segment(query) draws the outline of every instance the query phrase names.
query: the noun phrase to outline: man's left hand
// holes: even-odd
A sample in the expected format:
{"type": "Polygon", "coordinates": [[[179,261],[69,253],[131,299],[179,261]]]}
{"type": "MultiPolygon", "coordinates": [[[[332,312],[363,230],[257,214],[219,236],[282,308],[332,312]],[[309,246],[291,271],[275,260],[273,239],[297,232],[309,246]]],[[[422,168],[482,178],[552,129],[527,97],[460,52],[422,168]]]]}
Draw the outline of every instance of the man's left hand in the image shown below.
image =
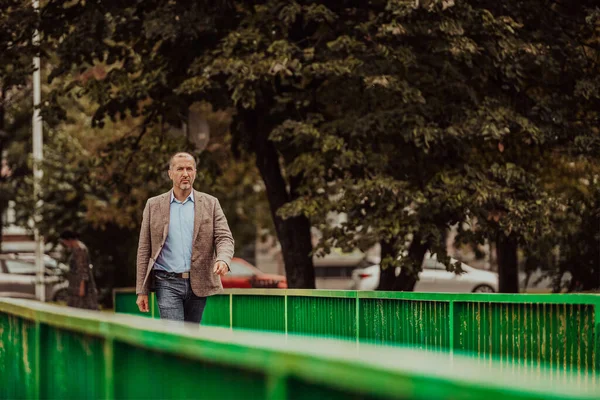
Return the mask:
{"type": "Polygon", "coordinates": [[[222,261],[217,261],[215,264],[214,269],[214,273],[222,276],[227,274],[229,270],[229,269],[226,263],[222,261]]]}

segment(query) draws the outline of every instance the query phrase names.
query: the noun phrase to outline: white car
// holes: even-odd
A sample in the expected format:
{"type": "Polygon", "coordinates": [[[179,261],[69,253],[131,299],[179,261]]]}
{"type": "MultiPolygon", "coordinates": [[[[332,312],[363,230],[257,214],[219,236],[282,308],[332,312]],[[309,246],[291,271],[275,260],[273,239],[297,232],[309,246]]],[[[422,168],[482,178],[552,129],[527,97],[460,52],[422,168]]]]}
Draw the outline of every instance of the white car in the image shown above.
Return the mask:
{"type": "MultiPolygon", "coordinates": [[[[35,263],[35,256],[31,254],[0,254],[0,297],[12,297],[34,299],[36,298],[36,275],[37,269],[35,263]]],[[[68,266],[58,262],[45,254],[44,261],[46,269],[45,274],[45,288],[46,292],[45,296],[48,301],[66,301],[68,284],[65,275],[69,268],[68,266]]]]}
{"type": "MultiPolygon", "coordinates": [[[[434,257],[427,255],[423,264],[423,269],[413,291],[418,292],[468,292],[493,293],[498,291],[498,275],[493,272],[476,269],[461,262],[461,268],[465,273],[457,274],[446,270],[446,266],[440,262],[434,257]]],[[[380,274],[380,268],[379,264],[375,264],[368,267],[355,269],[352,275],[352,290],[376,290],[379,284],[380,274]]],[[[396,268],[396,276],[398,276],[400,268],[396,268]]],[[[457,260],[451,259],[454,264],[457,260]]]]}

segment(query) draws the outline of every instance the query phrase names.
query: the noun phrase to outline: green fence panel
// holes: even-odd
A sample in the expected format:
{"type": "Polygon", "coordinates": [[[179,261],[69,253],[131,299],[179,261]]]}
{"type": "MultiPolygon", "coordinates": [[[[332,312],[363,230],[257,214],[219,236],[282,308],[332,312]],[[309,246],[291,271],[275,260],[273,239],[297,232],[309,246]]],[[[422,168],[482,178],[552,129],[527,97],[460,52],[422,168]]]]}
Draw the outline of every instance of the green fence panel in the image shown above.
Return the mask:
{"type": "MultiPolygon", "coordinates": [[[[383,348],[360,343],[266,332],[240,331],[216,327],[201,327],[134,316],[85,311],[18,299],[0,299],[0,366],[0,398],[61,399],[65,398],[146,399],[185,398],[222,399],[397,399],[442,400],[567,399],[588,400],[600,398],[600,376],[582,372],[576,374],[538,366],[500,364],[493,360],[472,359],[449,352],[444,353],[396,347],[383,348]]],[[[349,300],[342,296],[336,300],[349,300]]]]}
{"type": "Polygon", "coordinates": [[[408,301],[389,299],[360,299],[359,306],[360,340],[365,342],[383,344],[402,344],[424,349],[448,349],[450,341],[450,328],[448,322],[449,302],[419,301],[408,301]]]}
{"type": "Polygon", "coordinates": [[[115,289],[113,292],[113,301],[115,312],[131,314],[137,315],[145,317],[153,317],[153,303],[154,294],[152,293],[149,299],[150,305],[150,313],[145,313],[141,312],[136,304],[137,296],[134,289],[115,289]]]}
{"type": "Polygon", "coordinates": [[[213,363],[202,362],[188,358],[175,357],[171,354],[143,348],[125,343],[115,343],[115,365],[119,366],[119,373],[115,375],[114,381],[116,397],[131,399],[155,399],[159,400],[170,399],[266,399],[266,380],[263,374],[237,368],[233,365],[225,366],[213,363]]]}
{"type": "Polygon", "coordinates": [[[285,296],[276,296],[265,295],[260,297],[247,295],[239,295],[232,298],[232,328],[249,329],[281,332],[285,332],[286,328],[285,311],[285,296]]]}
{"type": "MultiPolygon", "coordinates": [[[[303,296],[303,291],[298,291],[293,295],[287,295],[287,332],[301,334],[353,339],[357,339],[357,303],[355,295],[351,292],[339,291],[322,291],[317,295],[303,296]]],[[[306,294],[315,292],[308,290],[306,294]]]]}
{"type": "Polygon", "coordinates": [[[219,295],[211,296],[207,299],[207,303],[202,318],[202,325],[215,326],[230,327],[231,323],[230,310],[230,304],[231,300],[229,294],[225,295],[219,295]]]}
{"type": "Polygon", "coordinates": [[[68,330],[50,328],[44,324],[40,324],[40,357],[42,368],[40,368],[40,392],[44,398],[69,399],[96,399],[105,397],[105,369],[103,351],[103,341],[95,337],[68,330]]]}
{"type": "Polygon", "coordinates": [[[571,294],[541,295],[411,293],[302,290],[231,289],[212,306],[208,304],[205,313],[210,316],[205,323],[211,325],[281,331],[311,335],[336,337],[383,345],[410,345],[422,349],[468,351],[485,360],[491,358],[531,365],[547,365],[567,370],[596,372],[600,370],[600,341],[598,337],[600,324],[600,296],[571,294]]]}
{"type": "Polygon", "coordinates": [[[290,400],[313,400],[317,399],[338,400],[377,400],[382,398],[375,396],[369,394],[368,391],[357,392],[347,391],[336,389],[322,385],[314,384],[308,384],[302,381],[294,379],[292,379],[286,384],[288,385],[289,397],[290,400]]]}
{"type": "Polygon", "coordinates": [[[565,370],[592,369],[595,355],[594,344],[595,335],[594,324],[594,306],[582,304],[556,304],[534,303],[523,304],[507,303],[455,303],[455,319],[457,326],[455,349],[473,351],[480,354],[492,354],[500,358],[531,365],[545,363],[565,370]],[[473,330],[471,326],[478,326],[473,330]]]}
{"type": "Polygon", "coordinates": [[[0,395],[0,399],[23,399],[36,397],[39,384],[38,368],[39,358],[37,343],[38,328],[34,321],[23,319],[13,315],[0,313],[0,395]]]}

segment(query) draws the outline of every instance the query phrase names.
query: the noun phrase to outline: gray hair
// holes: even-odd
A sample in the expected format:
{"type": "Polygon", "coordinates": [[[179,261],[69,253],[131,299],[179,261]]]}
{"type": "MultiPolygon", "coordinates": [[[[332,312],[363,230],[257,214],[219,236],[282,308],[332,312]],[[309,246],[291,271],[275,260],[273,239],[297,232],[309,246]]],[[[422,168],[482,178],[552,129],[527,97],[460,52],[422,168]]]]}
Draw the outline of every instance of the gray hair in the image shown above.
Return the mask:
{"type": "Polygon", "coordinates": [[[175,159],[175,158],[182,157],[188,157],[192,159],[194,163],[194,168],[196,168],[196,162],[195,157],[191,154],[187,152],[177,152],[170,157],[169,162],[169,168],[170,170],[173,166],[175,159]]]}

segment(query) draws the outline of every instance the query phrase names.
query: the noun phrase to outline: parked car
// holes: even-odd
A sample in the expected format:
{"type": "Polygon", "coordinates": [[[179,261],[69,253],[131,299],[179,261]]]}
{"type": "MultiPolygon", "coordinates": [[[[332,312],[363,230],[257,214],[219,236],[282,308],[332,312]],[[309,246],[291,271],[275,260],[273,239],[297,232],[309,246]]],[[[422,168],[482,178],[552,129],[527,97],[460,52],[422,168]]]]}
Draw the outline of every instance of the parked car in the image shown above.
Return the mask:
{"type": "MultiPolygon", "coordinates": [[[[461,262],[461,268],[464,272],[460,274],[446,270],[446,266],[433,257],[428,254],[425,259],[423,265],[423,269],[415,286],[414,292],[468,292],[493,293],[498,291],[498,275],[493,272],[476,269],[461,262]]],[[[376,290],[379,284],[380,274],[380,268],[379,264],[374,264],[364,268],[358,268],[353,271],[352,280],[353,280],[352,289],[357,290],[376,290]]],[[[400,269],[396,268],[396,276],[399,275],[400,269]]],[[[452,259],[452,264],[458,260],[452,259]]]]}
{"type": "Polygon", "coordinates": [[[287,281],[285,276],[265,273],[246,261],[240,258],[233,258],[230,264],[231,272],[226,275],[221,277],[221,280],[224,288],[287,288],[287,281]]]}
{"type": "MultiPolygon", "coordinates": [[[[0,257],[0,297],[12,297],[36,299],[36,275],[35,256],[28,254],[2,254],[0,257]]],[[[69,268],[65,265],[58,262],[49,256],[45,254],[44,261],[46,269],[45,274],[45,279],[46,297],[47,301],[66,301],[68,282],[65,275],[69,268]]]]}

